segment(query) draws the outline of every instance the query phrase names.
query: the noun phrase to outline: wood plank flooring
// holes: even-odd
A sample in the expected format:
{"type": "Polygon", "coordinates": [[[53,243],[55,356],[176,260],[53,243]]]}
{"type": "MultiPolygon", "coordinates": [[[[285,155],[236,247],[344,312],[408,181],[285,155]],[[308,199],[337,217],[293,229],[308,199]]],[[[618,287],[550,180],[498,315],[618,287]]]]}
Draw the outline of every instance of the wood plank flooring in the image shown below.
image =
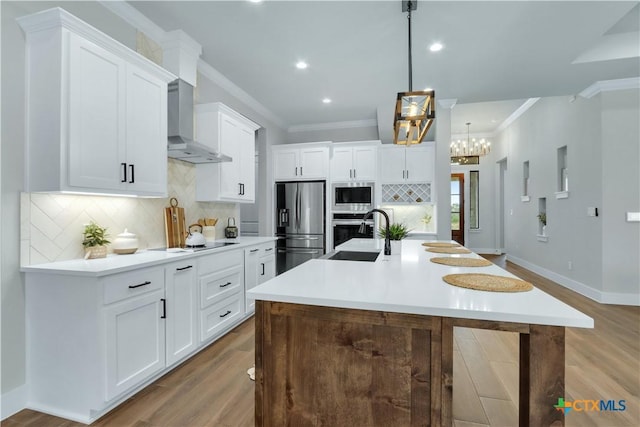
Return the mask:
{"type": "MultiPolygon", "coordinates": [[[[205,426],[228,427],[252,426],[254,418],[254,383],[247,378],[246,370],[254,364],[254,319],[250,319],[197,355],[143,390],[96,422],[94,426],[140,427],[161,426],[205,426]]],[[[626,400],[626,412],[585,412],[571,411],[566,417],[566,426],[596,426],[611,427],[640,425],[640,308],[599,304],[511,263],[505,262],[503,257],[486,257],[595,319],[594,330],[568,328],[566,332],[566,400],[587,399],[626,400]]],[[[514,333],[462,328],[456,328],[454,334],[454,384],[453,411],[455,427],[517,426],[518,382],[518,336],[514,333]]],[[[2,427],[75,427],[81,424],[29,410],[24,410],[1,422],[2,427]]]]}

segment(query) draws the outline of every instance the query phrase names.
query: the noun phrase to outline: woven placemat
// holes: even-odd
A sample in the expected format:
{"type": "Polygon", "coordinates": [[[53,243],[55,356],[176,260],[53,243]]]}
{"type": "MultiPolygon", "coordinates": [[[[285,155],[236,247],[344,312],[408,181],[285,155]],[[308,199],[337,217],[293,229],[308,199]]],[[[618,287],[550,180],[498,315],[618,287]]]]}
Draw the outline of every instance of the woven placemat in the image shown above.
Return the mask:
{"type": "Polygon", "coordinates": [[[429,248],[425,249],[426,251],[434,253],[449,254],[468,254],[472,252],[470,250],[460,247],[456,248],[429,248]]]}
{"type": "Polygon", "coordinates": [[[533,286],[531,283],[518,279],[503,276],[499,276],[487,274],[472,273],[466,274],[453,274],[444,276],[443,279],[446,283],[456,286],[470,289],[497,292],[523,292],[532,290],[533,286]]]}
{"type": "Polygon", "coordinates": [[[432,247],[450,248],[453,247],[460,247],[460,245],[456,243],[444,242],[426,242],[422,243],[423,246],[432,247]]]}
{"type": "Polygon", "coordinates": [[[491,262],[485,259],[481,258],[469,258],[465,257],[461,258],[449,257],[435,257],[430,259],[430,261],[436,263],[449,266],[470,267],[481,267],[490,266],[493,264],[491,262]]]}

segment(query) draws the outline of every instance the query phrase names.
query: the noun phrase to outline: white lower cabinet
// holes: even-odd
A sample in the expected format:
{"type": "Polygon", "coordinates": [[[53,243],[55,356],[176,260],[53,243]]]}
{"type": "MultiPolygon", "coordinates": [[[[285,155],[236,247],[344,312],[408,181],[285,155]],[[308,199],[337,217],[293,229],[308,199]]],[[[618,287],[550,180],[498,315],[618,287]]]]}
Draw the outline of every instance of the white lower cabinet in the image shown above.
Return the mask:
{"type": "Polygon", "coordinates": [[[199,346],[197,317],[198,313],[198,295],[197,280],[195,268],[195,260],[191,259],[183,262],[178,262],[170,264],[165,267],[165,283],[164,316],[166,320],[166,365],[171,366],[190,354],[199,346]]]}
{"type": "MultiPolygon", "coordinates": [[[[226,251],[195,256],[150,267],[96,277],[62,272],[29,272],[25,273],[27,322],[27,368],[30,408],[65,418],[89,424],[150,382],[226,333],[249,316],[245,308],[245,251],[239,248],[226,251]]],[[[273,242],[258,245],[256,263],[251,264],[251,275],[259,283],[274,275],[273,242]]]]}
{"type": "Polygon", "coordinates": [[[106,336],[106,379],[107,379],[105,400],[109,401],[149,377],[165,368],[165,325],[163,319],[163,289],[108,306],[104,309],[106,336]]]}
{"type": "MultiPolygon", "coordinates": [[[[245,270],[245,292],[270,279],[275,277],[275,247],[273,243],[260,244],[253,247],[249,247],[244,250],[245,270]]],[[[246,297],[245,304],[245,313],[253,313],[255,310],[255,300],[246,297]]]]}
{"type": "Polygon", "coordinates": [[[198,267],[200,294],[200,326],[201,342],[206,342],[218,336],[228,327],[233,324],[244,315],[244,264],[241,250],[234,250],[219,254],[215,254],[203,256],[198,259],[198,267]]]}

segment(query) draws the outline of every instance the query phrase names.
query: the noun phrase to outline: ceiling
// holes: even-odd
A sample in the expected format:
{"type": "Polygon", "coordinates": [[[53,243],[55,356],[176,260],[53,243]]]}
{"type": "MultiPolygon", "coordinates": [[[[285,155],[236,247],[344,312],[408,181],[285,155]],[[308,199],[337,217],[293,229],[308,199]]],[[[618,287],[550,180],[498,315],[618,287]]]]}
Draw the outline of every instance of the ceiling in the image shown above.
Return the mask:
{"type": "MultiPolygon", "coordinates": [[[[236,1],[129,1],[132,5],[166,31],[181,29],[201,44],[204,50],[201,58],[254,98],[288,126],[314,125],[337,122],[370,120],[391,115],[396,94],[408,89],[407,19],[399,1],[267,1],[260,3],[236,1]],[[308,69],[300,70],[294,66],[299,59],[308,62],[308,69]],[[322,104],[323,97],[331,97],[331,104],[322,104]]],[[[529,97],[577,94],[597,81],[640,76],[638,44],[626,48],[633,53],[602,54],[594,47],[606,40],[611,43],[638,32],[640,17],[638,2],[622,1],[496,1],[422,1],[412,16],[413,68],[413,89],[434,88],[437,99],[458,99],[452,114],[452,133],[466,133],[465,122],[472,121],[471,133],[493,131],[529,97]],[[433,54],[428,48],[435,40],[445,45],[442,51],[433,54]]]]}

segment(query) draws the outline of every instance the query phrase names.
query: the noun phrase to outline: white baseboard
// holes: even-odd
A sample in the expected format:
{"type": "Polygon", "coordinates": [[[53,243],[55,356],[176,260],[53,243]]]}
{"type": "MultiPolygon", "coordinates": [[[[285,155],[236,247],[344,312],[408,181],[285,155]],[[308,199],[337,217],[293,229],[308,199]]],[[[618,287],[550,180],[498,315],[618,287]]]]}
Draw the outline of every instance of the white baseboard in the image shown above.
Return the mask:
{"type": "Polygon", "coordinates": [[[27,396],[27,385],[22,385],[0,396],[0,420],[3,420],[26,408],[27,396]]]}
{"type": "Polygon", "coordinates": [[[604,292],[593,288],[582,283],[566,277],[552,271],[511,255],[507,254],[507,260],[516,264],[572,290],[597,302],[605,304],[611,304],[635,306],[640,306],[640,294],[626,293],[604,292]]]}
{"type": "Polygon", "coordinates": [[[494,248],[493,248],[468,248],[468,249],[477,254],[484,254],[499,255],[503,253],[498,249],[494,248]]]}

